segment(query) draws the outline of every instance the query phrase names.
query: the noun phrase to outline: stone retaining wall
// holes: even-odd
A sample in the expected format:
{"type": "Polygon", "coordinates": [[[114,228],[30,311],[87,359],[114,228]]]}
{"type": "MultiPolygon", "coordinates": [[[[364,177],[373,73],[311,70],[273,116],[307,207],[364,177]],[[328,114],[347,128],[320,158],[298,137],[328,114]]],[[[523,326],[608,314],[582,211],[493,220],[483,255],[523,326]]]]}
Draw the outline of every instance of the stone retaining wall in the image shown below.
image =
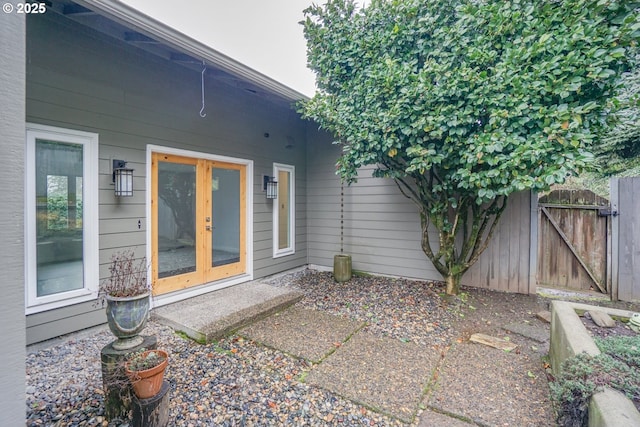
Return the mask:
{"type": "MultiPolygon", "coordinates": [[[[583,352],[592,355],[597,355],[601,353],[579,318],[578,313],[583,313],[590,310],[604,311],[612,317],[620,319],[629,319],[633,312],[622,310],[561,301],[552,301],[551,306],[552,320],[551,324],[550,357],[553,372],[556,376],[560,374],[562,362],[571,357],[583,352]]],[[[640,426],[640,414],[636,409],[633,403],[623,394],[611,389],[606,389],[593,395],[589,407],[589,427],[613,427],[640,426]]]]}

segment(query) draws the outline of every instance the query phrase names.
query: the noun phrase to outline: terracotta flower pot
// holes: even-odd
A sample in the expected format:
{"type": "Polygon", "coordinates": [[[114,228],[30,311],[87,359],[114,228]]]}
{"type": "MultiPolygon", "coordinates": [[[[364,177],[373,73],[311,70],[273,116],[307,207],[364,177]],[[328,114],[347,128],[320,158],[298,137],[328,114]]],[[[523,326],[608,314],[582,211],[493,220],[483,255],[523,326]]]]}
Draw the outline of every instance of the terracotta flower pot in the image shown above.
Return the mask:
{"type": "Polygon", "coordinates": [[[125,371],[131,382],[134,392],[139,399],[146,399],[154,396],[159,392],[163,382],[164,372],[168,364],[168,352],[161,350],[148,350],[141,354],[141,357],[146,357],[149,353],[156,352],[165,359],[159,364],[149,369],[137,371],[130,369],[130,362],[125,363],[125,371]]]}

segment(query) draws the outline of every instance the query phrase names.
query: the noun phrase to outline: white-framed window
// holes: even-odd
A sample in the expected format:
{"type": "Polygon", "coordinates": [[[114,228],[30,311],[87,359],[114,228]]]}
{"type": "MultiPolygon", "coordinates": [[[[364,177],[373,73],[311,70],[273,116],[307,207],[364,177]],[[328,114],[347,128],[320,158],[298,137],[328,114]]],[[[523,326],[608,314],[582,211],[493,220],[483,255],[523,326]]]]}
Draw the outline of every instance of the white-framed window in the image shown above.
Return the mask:
{"type": "Polygon", "coordinates": [[[98,134],[36,124],[26,124],[25,213],[25,251],[26,315],[94,299],[97,291],[99,278],[98,241],[98,134]]]}
{"type": "Polygon", "coordinates": [[[273,175],[277,182],[278,192],[277,197],[274,201],[273,212],[273,258],[289,255],[295,253],[295,167],[290,165],[274,163],[273,168],[273,175]]]}

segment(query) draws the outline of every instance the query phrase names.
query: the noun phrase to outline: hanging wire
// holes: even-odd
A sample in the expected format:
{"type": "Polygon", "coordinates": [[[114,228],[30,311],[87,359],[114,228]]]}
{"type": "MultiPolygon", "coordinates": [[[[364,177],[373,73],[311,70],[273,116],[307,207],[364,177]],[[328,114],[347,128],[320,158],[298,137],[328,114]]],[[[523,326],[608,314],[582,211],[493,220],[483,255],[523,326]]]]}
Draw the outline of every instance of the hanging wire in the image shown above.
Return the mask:
{"type": "Polygon", "coordinates": [[[205,79],[206,65],[204,59],[203,61],[203,68],[201,74],[201,87],[202,103],[202,107],[199,113],[200,117],[204,118],[208,114],[204,113],[205,107],[205,79]]]}

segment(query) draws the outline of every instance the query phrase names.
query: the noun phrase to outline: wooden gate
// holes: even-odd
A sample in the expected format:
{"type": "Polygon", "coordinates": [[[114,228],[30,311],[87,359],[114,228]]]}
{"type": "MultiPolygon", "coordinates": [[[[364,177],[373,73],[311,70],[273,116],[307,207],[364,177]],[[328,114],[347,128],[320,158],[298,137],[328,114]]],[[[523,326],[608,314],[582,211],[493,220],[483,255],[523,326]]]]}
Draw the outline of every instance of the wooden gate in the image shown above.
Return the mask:
{"type": "Polygon", "coordinates": [[[608,258],[609,201],[588,190],[557,190],[540,198],[539,205],[538,273],[536,282],[541,286],[579,290],[590,290],[610,294],[610,286],[607,273],[608,258]]]}

